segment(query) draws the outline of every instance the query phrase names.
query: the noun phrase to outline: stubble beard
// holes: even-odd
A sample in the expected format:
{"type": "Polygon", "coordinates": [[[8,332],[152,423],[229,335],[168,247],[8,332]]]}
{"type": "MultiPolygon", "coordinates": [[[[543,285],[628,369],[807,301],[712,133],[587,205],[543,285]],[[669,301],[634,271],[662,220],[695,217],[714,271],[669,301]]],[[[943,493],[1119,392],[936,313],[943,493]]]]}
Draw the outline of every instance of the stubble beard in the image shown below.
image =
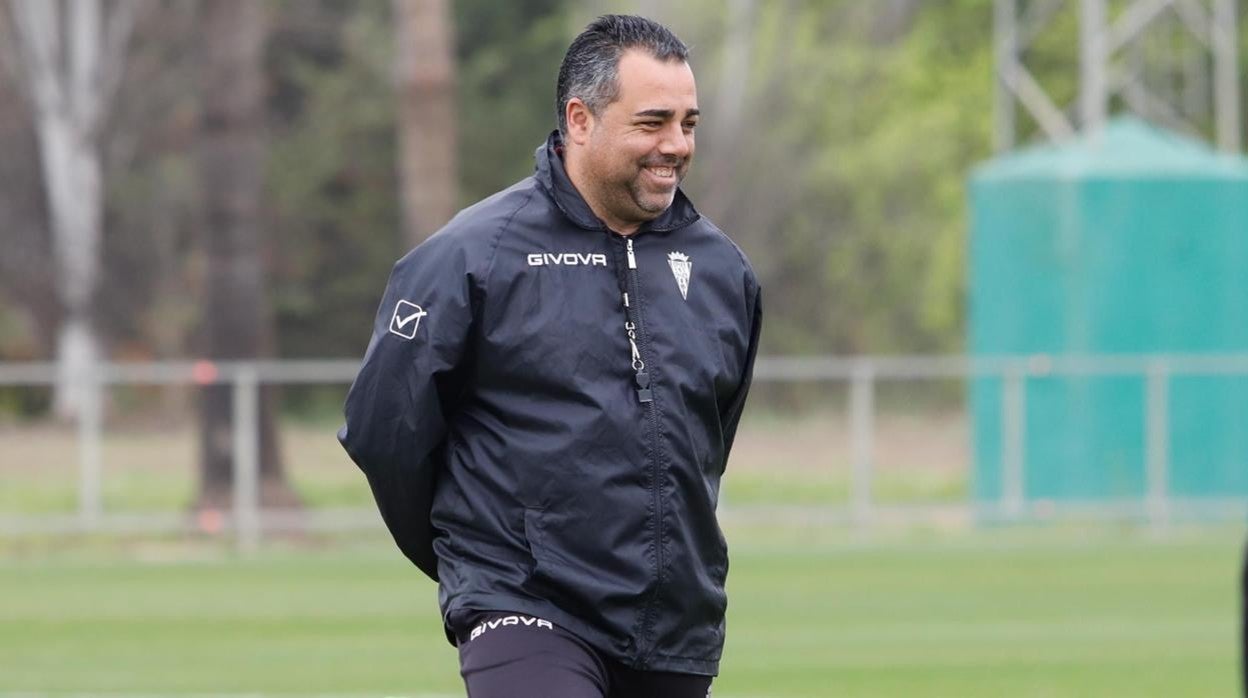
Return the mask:
{"type": "Polygon", "coordinates": [[[635,209],[645,218],[641,220],[652,220],[660,215],[670,207],[674,200],[677,189],[683,181],[688,169],[688,159],[681,161],[664,160],[659,163],[651,160],[638,163],[636,171],[630,179],[625,183],[629,199],[635,209]],[[676,180],[670,189],[660,194],[645,188],[642,181],[645,176],[645,167],[665,166],[673,168],[676,180]]]}
{"type": "Polygon", "coordinates": [[[644,175],[640,171],[628,184],[629,195],[636,208],[650,215],[648,220],[658,216],[672,204],[676,189],[684,177],[678,174],[676,183],[670,191],[664,194],[656,194],[644,191],[641,180],[644,175]]]}
{"type": "Polygon", "coordinates": [[[598,176],[591,175],[591,180],[597,180],[597,198],[612,216],[619,222],[625,224],[642,224],[658,217],[672,205],[678,188],[687,174],[691,157],[681,159],[661,156],[651,156],[630,163],[630,170],[626,172],[613,172],[599,162],[598,176]],[[645,167],[672,167],[675,172],[675,181],[669,190],[658,192],[645,186],[642,179],[647,177],[645,167]]]}

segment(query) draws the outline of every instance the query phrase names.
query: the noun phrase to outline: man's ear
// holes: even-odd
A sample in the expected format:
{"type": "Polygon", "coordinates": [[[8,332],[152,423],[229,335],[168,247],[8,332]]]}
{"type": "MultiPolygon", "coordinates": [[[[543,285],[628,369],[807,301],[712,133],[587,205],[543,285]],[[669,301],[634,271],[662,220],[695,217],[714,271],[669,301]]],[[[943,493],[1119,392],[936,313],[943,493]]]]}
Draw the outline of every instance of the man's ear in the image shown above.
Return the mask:
{"type": "Polygon", "coordinates": [[[568,99],[565,109],[565,116],[567,124],[567,136],[569,141],[578,145],[583,145],[587,143],[595,124],[595,118],[586,104],[579,98],[568,99]]]}

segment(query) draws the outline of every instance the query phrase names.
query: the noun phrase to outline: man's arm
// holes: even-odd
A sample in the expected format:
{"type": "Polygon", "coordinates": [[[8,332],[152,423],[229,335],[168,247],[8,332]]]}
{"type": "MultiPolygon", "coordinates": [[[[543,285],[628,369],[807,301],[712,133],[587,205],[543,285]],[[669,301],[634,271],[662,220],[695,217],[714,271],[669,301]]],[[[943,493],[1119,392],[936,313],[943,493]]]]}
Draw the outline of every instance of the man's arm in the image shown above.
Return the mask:
{"type": "Polygon", "coordinates": [[[762,312],[761,289],[755,285],[752,302],[750,338],[741,379],[737,389],[721,417],[724,443],[724,459],[726,464],[731,449],[752,381],[753,370],[758,350],[762,325],[762,312]]]}
{"type": "Polygon", "coordinates": [[[346,423],[338,433],[339,441],[366,476],[382,516],[398,547],[415,565],[436,581],[438,562],[431,546],[435,534],[429,518],[436,479],[443,462],[450,411],[460,389],[460,365],[466,355],[473,315],[470,280],[462,252],[449,237],[435,236],[400,260],[393,269],[375,321],[372,337],[360,370],[348,394],[345,409],[346,423]]]}

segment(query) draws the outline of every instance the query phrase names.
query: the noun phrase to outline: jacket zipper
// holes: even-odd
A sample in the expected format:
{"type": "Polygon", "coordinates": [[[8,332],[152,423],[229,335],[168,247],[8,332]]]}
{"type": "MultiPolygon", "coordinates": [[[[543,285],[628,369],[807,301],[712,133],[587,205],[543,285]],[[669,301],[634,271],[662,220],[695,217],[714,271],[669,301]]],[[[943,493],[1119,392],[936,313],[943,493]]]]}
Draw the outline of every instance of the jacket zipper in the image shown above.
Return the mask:
{"type": "MultiPolygon", "coordinates": [[[[639,404],[648,405],[647,414],[650,431],[650,460],[652,505],[655,519],[656,583],[655,590],[643,610],[642,638],[651,631],[653,606],[657,599],[665,565],[663,539],[663,513],[661,491],[661,474],[658,455],[659,444],[657,414],[654,404],[650,378],[644,359],[645,340],[641,322],[641,307],[635,302],[639,297],[638,290],[639,286],[638,267],[634,250],[632,237],[626,237],[625,244],[627,263],[627,289],[623,295],[626,318],[625,326],[629,341],[639,404]]],[[[639,640],[638,653],[644,657],[648,650],[643,651],[639,640]]],[[[643,666],[647,663],[643,658],[643,666]]]]}
{"type": "MultiPolygon", "coordinates": [[[[650,388],[650,378],[645,369],[645,364],[637,343],[637,317],[640,311],[634,311],[630,303],[629,291],[625,291],[623,298],[626,311],[625,329],[629,340],[632,358],[631,365],[634,372],[639,403],[651,403],[653,399],[653,394],[650,388]]],[[[626,242],[626,249],[628,269],[628,290],[635,290],[637,286],[636,272],[637,268],[632,239],[628,238],[626,242]]]]}

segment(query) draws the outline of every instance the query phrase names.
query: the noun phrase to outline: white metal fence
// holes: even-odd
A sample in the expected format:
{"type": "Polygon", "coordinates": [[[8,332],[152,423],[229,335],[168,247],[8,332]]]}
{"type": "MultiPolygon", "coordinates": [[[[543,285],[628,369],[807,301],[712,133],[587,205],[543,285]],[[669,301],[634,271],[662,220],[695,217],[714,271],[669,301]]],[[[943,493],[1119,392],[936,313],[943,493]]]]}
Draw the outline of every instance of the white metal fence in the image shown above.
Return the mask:
{"type": "MultiPolygon", "coordinates": [[[[881,505],[873,493],[877,387],[886,381],[1001,379],[1002,497],[993,505],[966,502],[953,507],[963,516],[983,521],[1009,521],[1075,514],[1081,516],[1144,519],[1161,526],[1177,518],[1242,519],[1248,512],[1245,497],[1175,498],[1169,492],[1169,385],[1178,376],[1248,376],[1248,354],[1208,355],[1021,356],[982,358],[958,356],[850,357],[760,357],[755,372],[755,383],[843,384],[848,386],[849,458],[851,464],[850,497],[846,507],[804,507],[802,515],[821,521],[870,525],[882,516],[916,518],[949,513],[951,506],[881,505]],[[1140,501],[1070,505],[1029,502],[1024,491],[1025,408],[1028,379],[1057,376],[1141,377],[1146,385],[1144,417],[1146,494],[1140,501]]],[[[265,530],[339,530],[380,525],[374,510],[263,511],[259,499],[259,386],[267,385],[347,384],[353,379],[359,363],[348,360],[294,361],[255,361],[124,363],[101,364],[92,376],[79,377],[91,398],[77,420],[78,470],[77,512],[73,516],[0,514],[0,535],[189,530],[196,525],[186,514],[144,515],[105,512],[102,502],[102,388],[123,385],[230,385],[233,393],[233,512],[222,526],[234,534],[241,550],[254,550],[265,530]]],[[[51,363],[0,363],[0,386],[44,387],[55,384],[58,367],[51,363]]]]}

